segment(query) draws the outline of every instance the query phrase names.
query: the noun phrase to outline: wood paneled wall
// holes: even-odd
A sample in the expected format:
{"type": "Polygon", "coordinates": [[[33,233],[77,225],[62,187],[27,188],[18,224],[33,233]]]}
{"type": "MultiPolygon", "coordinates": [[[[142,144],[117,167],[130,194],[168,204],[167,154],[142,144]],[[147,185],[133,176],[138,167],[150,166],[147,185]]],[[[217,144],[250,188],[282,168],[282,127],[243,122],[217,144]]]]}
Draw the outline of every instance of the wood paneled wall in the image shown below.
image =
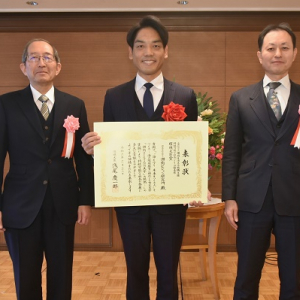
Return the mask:
{"type": "MultiPolygon", "coordinates": [[[[136,71],[128,57],[128,47],[126,43],[126,31],[147,13],[44,13],[0,14],[0,94],[25,87],[29,83],[21,72],[19,66],[24,45],[32,38],[41,37],[50,41],[58,50],[62,63],[62,71],[55,83],[57,88],[80,97],[85,101],[91,130],[95,121],[102,121],[102,111],[104,96],[107,89],[132,79],[136,71]]],[[[169,57],[162,68],[165,77],[192,88],[197,92],[206,92],[218,101],[222,110],[227,112],[230,95],[233,91],[262,79],[263,72],[256,56],[258,34],[267,25],[271,23],[289,22],[300,39],[300,12],[233,12],[199,12],[173,13],[155,13],[169,29],[170,36],[169,45],[169,57]]],[[[92,222],[88,227],[76,227],[76,249],[90,250],[121,251],[122,247],[115,215],[113,209],[94,209],[92,222]]],[[[235,250],[235,233],[223,218],[220,225],[218,244],[219,250],[235,250]]],[[[221,195],[221,172],[214,172],[208,186],[215,197],[221,195]]],[[[299,58],[294,64],[290,72],[291,79],[300,83],[299,58]]],[[[198,221],[188,221],[185,232],[192,233],[197,232],[198,221]]],[[[4,237],[0,235],[0,249],[5,247],[4,237]]],[[[8,160],[4,171],[7,172],[9,164],[8,160]]]]}

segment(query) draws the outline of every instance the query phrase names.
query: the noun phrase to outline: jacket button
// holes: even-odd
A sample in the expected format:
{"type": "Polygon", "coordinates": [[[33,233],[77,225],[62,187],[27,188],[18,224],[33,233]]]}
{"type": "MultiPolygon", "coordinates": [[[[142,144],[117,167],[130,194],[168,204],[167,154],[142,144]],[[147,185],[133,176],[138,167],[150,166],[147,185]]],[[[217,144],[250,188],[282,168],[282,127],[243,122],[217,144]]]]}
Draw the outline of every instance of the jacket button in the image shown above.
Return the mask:
{"type": "Polygon", "coordinates": [[[44,129],[47,130],[50,128],[47,126],[45,126],[44,129]]]}
{"type": "Polygon", "coordinates": [[[47,185],[48,183],[47,179],[46,181],[45,179],[43,182],[43,185],[47,185]]]}
{"type": "Polygon", "coordinates": [[[48,164],[51,164],[52,162],[52,160],[50,159],[48,159],[48,164]]]}

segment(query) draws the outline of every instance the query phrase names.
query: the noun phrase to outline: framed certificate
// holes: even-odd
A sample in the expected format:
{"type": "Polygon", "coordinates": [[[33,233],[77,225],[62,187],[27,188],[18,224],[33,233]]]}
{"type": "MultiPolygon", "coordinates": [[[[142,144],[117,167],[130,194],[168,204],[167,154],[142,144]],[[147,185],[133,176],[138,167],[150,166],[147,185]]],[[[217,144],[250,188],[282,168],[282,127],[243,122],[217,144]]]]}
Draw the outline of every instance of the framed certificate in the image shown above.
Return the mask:
{"type": "Polygon", "coordinates": [[[147,205],[184,204],[195,200],[198,201],[207,202],[208,175],[208,122],[189,121],[184,122],[102,122],[94,123],[94,131],[100,135],[102,142],[94,148],[95,196],[95,207],[136,206],[147,205]]]}

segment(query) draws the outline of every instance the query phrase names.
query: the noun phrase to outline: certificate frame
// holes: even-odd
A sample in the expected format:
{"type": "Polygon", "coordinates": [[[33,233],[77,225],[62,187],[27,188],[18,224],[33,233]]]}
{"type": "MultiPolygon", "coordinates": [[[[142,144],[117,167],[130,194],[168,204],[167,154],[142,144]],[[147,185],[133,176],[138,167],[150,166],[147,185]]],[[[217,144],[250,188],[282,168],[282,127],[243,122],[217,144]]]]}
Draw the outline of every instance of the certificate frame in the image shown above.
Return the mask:
{"type": "Polygon", "coordinates": [[[155,205],[185,204],[195,200],[207,203],[208,169],[208,122],[204,121],[166,122],[94,122],[94,131],[101,136],[101,143],[94,147],[95,200],[95,207],[109,207],[155,205]]]}

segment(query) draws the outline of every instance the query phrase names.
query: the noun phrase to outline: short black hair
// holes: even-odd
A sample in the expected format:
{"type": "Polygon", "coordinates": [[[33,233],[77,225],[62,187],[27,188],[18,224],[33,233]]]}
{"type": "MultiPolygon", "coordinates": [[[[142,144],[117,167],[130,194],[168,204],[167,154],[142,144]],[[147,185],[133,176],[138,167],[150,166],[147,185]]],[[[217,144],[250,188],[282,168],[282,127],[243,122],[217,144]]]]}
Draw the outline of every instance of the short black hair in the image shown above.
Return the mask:
{"type": "Polygon", "coordinates": [[[293,49],[297,48],[296,47],[296,37],[289,24],[287,23],[281,23],[277,25],[271,24],[264,28],[262,32],[259,34],[258,41],[258,45],[259,51],[261,51],[265,36],[270,32],[273,31],[278,31],[283,30],[285,31],[291,36],[293,45],[293,49]]]}
{"type": "Polygon", "coordinates": [[[135,26],[134,26],[128,31],[127,36],[127,42],[129,46],[133,49],[134,42],[137,35],[140,30],[144,28],[149,28],[149,27],[155,30],[159,35],[163,44],[164,49],[167,46],[168,42],[168,32],[165,26],[161,23],[160,19],[154,16],[150,15],[143,17],[135,26]]]}

